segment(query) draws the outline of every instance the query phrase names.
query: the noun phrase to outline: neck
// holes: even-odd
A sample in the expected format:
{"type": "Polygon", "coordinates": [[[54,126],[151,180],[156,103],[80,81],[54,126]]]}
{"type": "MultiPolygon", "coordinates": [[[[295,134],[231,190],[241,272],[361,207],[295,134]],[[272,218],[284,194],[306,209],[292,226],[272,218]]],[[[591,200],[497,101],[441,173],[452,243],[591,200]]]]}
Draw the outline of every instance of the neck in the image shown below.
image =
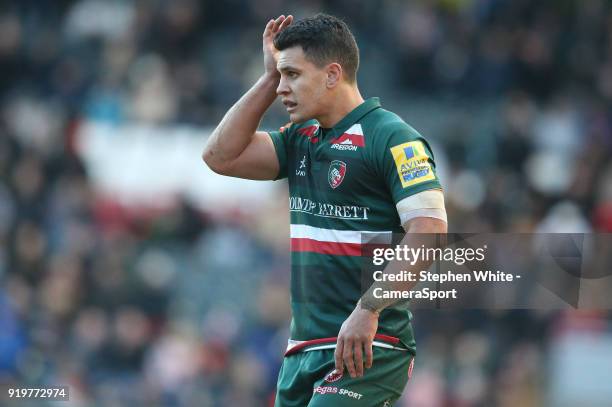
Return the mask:
{"type": "Polygon", "coordinates": [[[358,106],[364,102],[364,100],[359,91],[356,85],[346,84],[337,90],[333,96],[329,99],[330,103],[330,108],[325,110],[327,111],[316,119],[324,129],[333,127],[344,118],[344,117],[358,106]]]}

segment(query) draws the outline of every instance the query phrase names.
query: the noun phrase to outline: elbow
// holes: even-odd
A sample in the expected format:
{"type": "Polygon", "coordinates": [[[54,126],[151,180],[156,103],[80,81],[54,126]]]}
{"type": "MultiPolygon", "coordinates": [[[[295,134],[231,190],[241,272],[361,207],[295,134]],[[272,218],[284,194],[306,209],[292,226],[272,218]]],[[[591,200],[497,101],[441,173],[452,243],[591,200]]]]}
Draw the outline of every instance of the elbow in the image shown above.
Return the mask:
{"type": "Polygon", "coordinates": [[[204,150],[202,154],[202,159],[205,164],[214,172],[220,175],[230,175],[230,167],[227,161],[220,160],[208,146],[204,150]]]}
{"type": "Polygon", "coordinates": [[[209,149],[205,149],[202,155],[202,159],[205,164],[214,172],[218,174],[224,175],[224,170],[220,164],[217,160],[215,160],[214,154],[209,149]]]}
{"type": "Polygon", "coordinates": [[[214,165],[214,161],[213,154],[211,150],[208,145],[203,149],[202,156],[201,156],[203,161],[209,168],[213,169],[214,165]]]}
{"type": "Polygon", "coordinates": [[[203,161],[213,172],[218,173],[220,169],[215,159],[215,154],[212,147],[212,134],[205,146],[201,156],[203,161]]]}
{"type": "Polygon", "coordinates": [[[219,131],[217,127],[211,134],[208,139],[205,146],[201,156],[204,163],[214,172],[221,175],[228,175],[229,168],[228,167],[228,160],[225,160],[220,156],[219,151],[215,151],[214,145],[216,144],[214,140],[218,138],[217,132],[219,131]]]}

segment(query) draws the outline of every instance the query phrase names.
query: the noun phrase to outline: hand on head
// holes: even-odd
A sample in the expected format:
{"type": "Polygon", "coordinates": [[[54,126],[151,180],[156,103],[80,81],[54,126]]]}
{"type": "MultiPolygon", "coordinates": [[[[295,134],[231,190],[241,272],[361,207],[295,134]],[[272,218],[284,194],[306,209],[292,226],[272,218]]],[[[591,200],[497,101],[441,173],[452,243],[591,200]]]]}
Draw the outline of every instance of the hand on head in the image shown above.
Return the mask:
{"type": "Polygon", "coordinates": [[[275,35],[290,25],[293,20],[293,16],[291,15],[286,16],[282,15],[277,18],[268,21],[263,34],[263,43],[264,65],[266,74],[276,76],[280,76],[280,75],[276,68],[278,51],[275,47],[273,42],[275,35]]]}

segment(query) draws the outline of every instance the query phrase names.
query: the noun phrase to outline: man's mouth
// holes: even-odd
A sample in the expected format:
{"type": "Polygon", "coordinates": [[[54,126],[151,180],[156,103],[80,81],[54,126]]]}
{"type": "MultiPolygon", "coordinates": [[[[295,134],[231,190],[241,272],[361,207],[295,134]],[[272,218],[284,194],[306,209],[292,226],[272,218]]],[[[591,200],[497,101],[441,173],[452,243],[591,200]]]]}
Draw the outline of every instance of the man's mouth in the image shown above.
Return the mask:
{"type": "Polygon", "coordinates": [[[283,101],[283,103],[286,107],[286,110],[289,112],[291,112],[297,108],[297,103],[290,101],[287,100],[283,101]]]}

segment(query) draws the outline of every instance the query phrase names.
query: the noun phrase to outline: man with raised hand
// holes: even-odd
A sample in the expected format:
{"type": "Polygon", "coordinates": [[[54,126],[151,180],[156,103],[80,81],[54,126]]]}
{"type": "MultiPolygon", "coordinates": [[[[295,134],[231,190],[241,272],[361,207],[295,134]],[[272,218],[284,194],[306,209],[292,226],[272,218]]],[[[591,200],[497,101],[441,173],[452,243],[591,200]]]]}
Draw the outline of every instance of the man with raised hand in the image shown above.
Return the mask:
{"type": "Polygon", "coordinates": [[[277,384],[276,406],[389,406],[400,397],[411,372],[415,350],[410,311],[388,300],[379,299],[361,287],[361,267],[362,245],[372,233],[385,236],[394,233],[445,233],[447,228],[443,197],[430,147],[421,135],[395,114],[382,108],[378,98],[363,100],[356,82],[360,51],[346,23],[330,15],[320,14],[296,22],[291,15],[268,21],[263,36],[264,74],[226,114],[211,136],[203,154],[204,161],[217,173],[242,178],[265,180],[288,178],[290,198],[291,278],[291,335],[277,384]],[[256,130],[263,115],[279,95],[286,107],[291,123],[279,131],[265,132],[256,130]]]}

